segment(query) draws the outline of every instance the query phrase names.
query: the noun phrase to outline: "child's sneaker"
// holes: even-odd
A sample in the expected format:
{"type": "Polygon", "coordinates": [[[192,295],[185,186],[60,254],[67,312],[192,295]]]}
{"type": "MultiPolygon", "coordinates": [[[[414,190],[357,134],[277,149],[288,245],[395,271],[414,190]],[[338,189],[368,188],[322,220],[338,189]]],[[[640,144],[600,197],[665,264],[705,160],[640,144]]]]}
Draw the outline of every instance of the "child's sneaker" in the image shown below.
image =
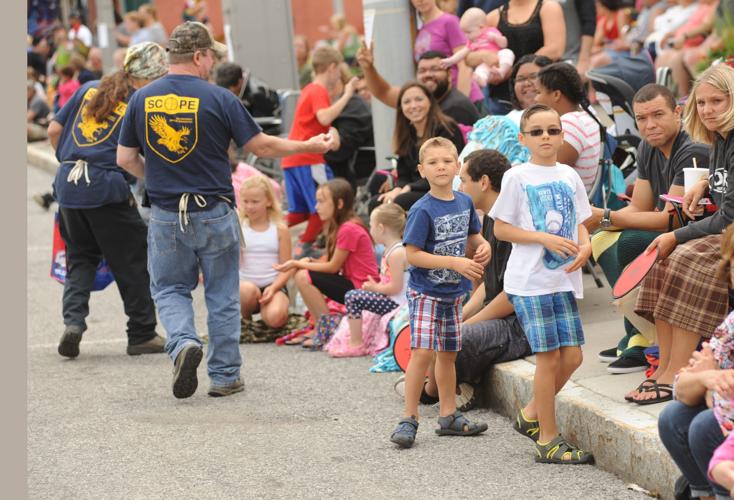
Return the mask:
{"type": "Polygon", "coordinates": [[[594,456],[589,452],[584,451],[570,444],[560,435],[554,439],[547,443],[543,444],[536,442],[536,451],[537,455],[535,459],[536,463],[565,464],[573,465],[578,464],[594,464],[594,456]]]}
{"type": "Polygon", "coordinates": [[[390,441],[398,445],[403,448],[410,448],[414,443],[419,423],[413,416],[407,417],[400,420],[398,425],[390,437],[390,441]]]}
{"type": "Polygon", "coordinates": [[[521,409],[513,424],[514,429],[521,434],[531,439],[535,442],[537,442],[539,438],[539,433],[540,429],[538,420],[530,420],[525,417],[523,412],[521,409]]]}
{"type": "Polygon", "coordinates": [[[460,394],[456,394],[456,406],[459,411],[464,412],[468,411],[472,409],[476,406],[476,399],[475,390],[474,386],[468,383],[459,383],[460,394]]]}

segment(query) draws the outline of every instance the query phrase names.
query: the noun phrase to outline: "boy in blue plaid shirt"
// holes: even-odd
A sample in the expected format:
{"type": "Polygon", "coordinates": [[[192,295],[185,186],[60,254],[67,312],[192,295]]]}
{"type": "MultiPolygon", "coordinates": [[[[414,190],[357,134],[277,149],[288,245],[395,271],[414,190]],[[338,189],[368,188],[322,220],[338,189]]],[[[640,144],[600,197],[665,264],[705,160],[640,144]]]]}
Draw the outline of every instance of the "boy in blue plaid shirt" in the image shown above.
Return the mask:
{"type": "Polygon", "coordinates": [[[427,369],[436,355],[435,372],[439,395],[439,428],[435,431],[440,435],[475,435],[486,431],[487,423],[472,423],[456,409],[455,391],[456,387],[455,358],[461,347],[460,327],[463,295],[471,289],[471,280],[479,280],[490,257],[490,246],[480,234],[481,224],[469,196],[452,190],[452,183],[458,172],[458,156],[455,146],[445,138],[436,137],[428,140],[420,147],[418,170],[430,185],[430,191],[414,204],[408,214],[403,240],[408,261],[411,266],[407,292],[409,305],[412,351],[405,378],[405,405],[404,414],[390,440],[405,449],[413,445],[418,427],[418,404],[427,369]],[[464,256],[474,253],[473,259],[464,256]]]}
{"type": "Polygon", "coordinates": [[[582,268],[591,254],[589,235],[583,223],[591,214],[586,191],[579,175],[573,168],[557,162],[557,154],[564,142],[559,114],[548,106],[536,103],[522,114],[519,139],[531,152],[530,162],[512,168],[504,174],[499,195],[489,214],[495,221],[494,231],[497,239],[514,243],[504,276],[504,287],[536,357],[536,370],[533,383],[533,397],[517,416],[514,429],[536,442],[536,462],[563,464],[593,463],[593,455],[570,444],[558,433],[555,417],[555,394],[560,391],[582,360],[583,331],[575,298],[583,298],[582,268]]]}

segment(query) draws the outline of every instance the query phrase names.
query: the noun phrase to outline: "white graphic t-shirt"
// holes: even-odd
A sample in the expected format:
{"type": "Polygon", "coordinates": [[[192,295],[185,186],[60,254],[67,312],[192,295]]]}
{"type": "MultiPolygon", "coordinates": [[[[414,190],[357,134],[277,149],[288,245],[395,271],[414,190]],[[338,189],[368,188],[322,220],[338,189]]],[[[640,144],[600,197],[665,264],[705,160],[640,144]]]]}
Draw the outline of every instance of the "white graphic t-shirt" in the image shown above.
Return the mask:
{"type": "MultiPolygon", "coordinates": [[[[592,215],[584,186],[577,172],[569,166],[558,163],[553,167],[526,163],[512,168],[504,174],[500,194],[489,214],[491,218],[505,222],[527,231],[543,231],[578,242],[578,225],[592,215]]],[[[505,273],[504,282],[505,291],[509,294],[521,296],[534,296],[569,291],[573,291],[576,298],[583,298],[582,273],[581,269],[567,274],[566,269],[574,259],[573,255],[567,258],[551,252],[539,244],[522,244],[514,243],[505,273]]]]}

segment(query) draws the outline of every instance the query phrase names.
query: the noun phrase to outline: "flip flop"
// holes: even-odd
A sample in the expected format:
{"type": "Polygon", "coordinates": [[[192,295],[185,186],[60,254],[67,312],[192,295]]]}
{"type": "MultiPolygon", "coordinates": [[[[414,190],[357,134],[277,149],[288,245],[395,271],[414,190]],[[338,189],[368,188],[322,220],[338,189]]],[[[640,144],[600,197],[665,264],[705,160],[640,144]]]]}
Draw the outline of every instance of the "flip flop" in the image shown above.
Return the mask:
{"type": "MultiPolygon", "coordinates": [[[[306,327],[296,330],[295,330],[290,333],[276,339],[275,343],[278,345],[283,345],[295,338],[302,336],[309,332],[311,330],[306,327]]],[[[291,343],[287,345],[292,345],[291,343]]]]}
{"type": "MultiPolygon", "coordinates": [[[[654,379],[649,378],[641,382],[635,390],[638,393],[644,392],[646,389],[652,387],[652,384],[655,384],[656,380],[654,379]]],[[[625,396],[624,399],[629,402],[633,402],[635,401],[633,397],[629,396],[625,396]]]]}
{"type": "Polygon", "coordinates": [[[656,396],[657,397],[649,399],[641,400],[633,400],[633,402],[639,405],[647,405],[660,403],[672,400],[673,388],[671,384],[661,384],[656,383],[652,386],[642,392],[655,392],[656,396]],[[662,391],[663,395],[660,395],[662,391]]]}

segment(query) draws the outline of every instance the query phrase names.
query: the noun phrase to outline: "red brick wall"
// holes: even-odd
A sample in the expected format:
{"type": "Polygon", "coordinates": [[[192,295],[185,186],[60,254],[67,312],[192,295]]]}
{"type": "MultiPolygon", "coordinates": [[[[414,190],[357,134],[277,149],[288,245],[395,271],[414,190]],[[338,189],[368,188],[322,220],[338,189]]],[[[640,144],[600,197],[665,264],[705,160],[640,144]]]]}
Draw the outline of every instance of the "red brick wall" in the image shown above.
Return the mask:
{"type": "MultiPolygon", "coordinates": [[[[294,34],[299,34],[307,37],[312,48],[316,42],[327,37],[325,32],[319,29],[322,26],[329,27],[329,19],[333,13],[333,0],[291,0],[293,21],[294,25],[294,34]]],[[[362,0],[344,0],[343,3],[347,22],[355,27],[361,35],[363,32],[363,11],[362,0]]]]}
{"type": "MultiPolygon", "coordinates": [[[[183,21],[182,13],[186,4],[186,0],[152,0],[158,13],[159,19],[169,34],[175,27],[183,21]]],[[[207,0],[207,14],[212,25],[214,36],[223,40],[223,17],[221,0],[207,0]]]]}

